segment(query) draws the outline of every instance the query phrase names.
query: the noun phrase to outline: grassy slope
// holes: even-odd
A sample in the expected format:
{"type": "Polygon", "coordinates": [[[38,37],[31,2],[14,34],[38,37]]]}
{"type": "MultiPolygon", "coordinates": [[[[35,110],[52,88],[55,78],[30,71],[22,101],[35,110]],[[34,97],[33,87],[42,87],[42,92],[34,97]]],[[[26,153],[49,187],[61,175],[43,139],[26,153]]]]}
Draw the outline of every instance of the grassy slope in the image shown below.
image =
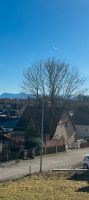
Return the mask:
{"type": "Polygon", "coordinates": [[[73,181],[55,177],[42,176],[38,176],[34,175],[35,176],[28,177],[18,181],[12,181],[2,184],[0,184],[0,200],[85,200],[89,198],[89,193],[87,192],[80,192],[76,191],[80,188],[82,188],[88,186],[87,182],[81,181],[73,181]]]}

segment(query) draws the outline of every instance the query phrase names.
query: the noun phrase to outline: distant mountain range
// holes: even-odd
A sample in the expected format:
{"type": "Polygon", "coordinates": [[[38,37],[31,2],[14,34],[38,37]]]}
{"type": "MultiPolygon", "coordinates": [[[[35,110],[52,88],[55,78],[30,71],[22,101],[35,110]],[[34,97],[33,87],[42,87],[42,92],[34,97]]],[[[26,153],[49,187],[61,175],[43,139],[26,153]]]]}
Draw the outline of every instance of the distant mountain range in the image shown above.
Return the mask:
{"type": "Polygon", "coordinates": [[[3,93],[0,95],[0,99],[7,98],[13,98],[11,99],[15,98],[22,99],[26,99],[28,97],[32,97],[32,95],[21,92],[22,93],[13,94],[15,93],[3,93]]]}

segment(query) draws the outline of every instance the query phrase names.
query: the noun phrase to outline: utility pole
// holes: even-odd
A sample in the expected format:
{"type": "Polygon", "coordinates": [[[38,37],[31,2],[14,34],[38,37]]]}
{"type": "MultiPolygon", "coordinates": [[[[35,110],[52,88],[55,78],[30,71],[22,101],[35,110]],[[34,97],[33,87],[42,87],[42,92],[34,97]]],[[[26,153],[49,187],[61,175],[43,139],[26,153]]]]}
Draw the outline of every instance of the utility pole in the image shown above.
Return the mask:
{"type": "Polygon", "coordinates": [[[40,172],[42,172],[42,162],[43,148],[43,132],[44,118],[44,102],[42,98],[42,109],[41,113],[42,111],[41,116],[42,114],[41,119],[41,147],[40,160],[40,172]]]}

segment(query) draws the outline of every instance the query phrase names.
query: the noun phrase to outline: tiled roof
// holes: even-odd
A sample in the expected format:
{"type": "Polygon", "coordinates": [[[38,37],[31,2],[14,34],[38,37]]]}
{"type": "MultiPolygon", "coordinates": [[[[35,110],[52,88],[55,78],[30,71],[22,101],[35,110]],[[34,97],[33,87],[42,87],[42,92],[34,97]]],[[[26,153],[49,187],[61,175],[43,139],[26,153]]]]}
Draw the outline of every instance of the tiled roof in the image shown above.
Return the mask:
{"type": "Polygon", "coordinates": [[[6,129],[11,128],[15,128],[16,125],[19,119],[20,118],[4,118],[6,119],[2,118],[0,120],[0,127],[3,128],[8,128],[6,129]]]}
{"type": "Polygon", "coordinates": [[[78,124],[83,125],[89,125],[89,107],[87,106],[83,107],[79,107],[76,111],[75,109],[73,116],[71,118],[73,119],[74,123],[78,125],[78,124]]]}

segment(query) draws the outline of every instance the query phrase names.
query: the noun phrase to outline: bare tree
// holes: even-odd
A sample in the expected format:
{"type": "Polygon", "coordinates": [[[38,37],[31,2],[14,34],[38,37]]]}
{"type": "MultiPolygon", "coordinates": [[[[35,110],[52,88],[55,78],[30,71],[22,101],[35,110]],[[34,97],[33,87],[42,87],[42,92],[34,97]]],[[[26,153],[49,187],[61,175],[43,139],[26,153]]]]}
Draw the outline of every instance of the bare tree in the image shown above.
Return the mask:
{"type": "Polygon", "coordinates": [[[67,65],[63,64],[65,63],[60,63],[60,61],[56,60],[53,58],[52,59],[48,59],[44,64],[45,64],[45,68],[46,80],[46,84],[48,95],[50,98],[51,103],[54,102],[55,98],[60,95],[61,87],[64,77],[65,77],[67,65]]]}
{"type": "Polygon", "coordinates": [[[81,93],[81,95],[85,93],[86,89],[85,90],[84,85],[85,80],[84,78],[80,78],[79,73],[77,68],[73,68],[69,69],[68,67],[68,70],[66,72],[65,77],[63,81],[61,93],[64,99],[67,100],[74,97],[80,95],[81,93]]]}
{"type": "Polygon", "coordinates": [[[66,100],[76,95],[82,94],[84,91],[83,87],[84,79],[82,78],[80,78],[79,73],[77,68],[72,68],[70,69],[68,65],[63,62],[59,62],[61,61],[54,58],[48,58],[48,59],[44,61],[40,61],[36,62],[27,69],[24,73],[23,89],[28,93],[33,94],[38,100],[38,98],[43,96],[47,96],[50,98],[50,102],[53,103],[60,96],[66,100]]]}
{"type": "Polygon", "coordinates": [[[42,92],[42,88],[44,91],[43,78],[42,63],[43,62],[36,62],[28,68],[26,70],[24,73],[24,79],[23,84],[22,86],[24,90],[28,93],[32,94],[38,99],[40,93],[41,96],[42,92]]]}
{"type": "MultiPolygon", "coordinates": [[[[62,108],[62,106],[66,105],[66,104],[70,98],[76,95],[81,94],[84,92],[83,86],[84,80],[84,79],[79,76],[79,73],[77,68],[71,68],[65,63],[58,60],[54,58],[48,58],[47,60],[41,61],[36,62],[32,65],[24,72],[24,76],[23,87],[25,91],[26,92],[34,95],[38,101],[36,102],[39,102],[39,100],[43,100],[41,105],[44,106],[45,106],[45,112],[44,118],[48,117],[47,118],[47,122],[49,118],[49,133],[51,137],[55,131],[56,126],[58,122],[62,108]],[[46,105],[43,105],[44,99],[48,101],[50,101],[50,107],[48,108],[47,102],[46,105]],[[60,100],[61,102],[61,108],[59,105],[59,109],[57,106],[59,104],[60,106],[60,100]],[[48,113],[46,113],[47,110],[48,113]]],[[[45,118],[44,121],[46,120],[45,118]]]]}

